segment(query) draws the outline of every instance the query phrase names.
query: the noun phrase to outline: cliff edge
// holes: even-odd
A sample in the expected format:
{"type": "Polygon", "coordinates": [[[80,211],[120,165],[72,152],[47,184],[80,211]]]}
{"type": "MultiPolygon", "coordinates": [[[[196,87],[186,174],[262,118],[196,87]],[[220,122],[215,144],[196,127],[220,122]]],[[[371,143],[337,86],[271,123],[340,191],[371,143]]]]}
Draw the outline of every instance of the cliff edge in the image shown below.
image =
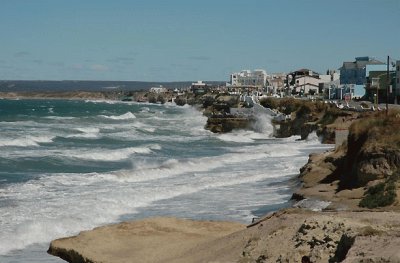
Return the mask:
{"type": "Polygon", "coordinates": [[[166,218],[155,218],[102,227],[80,233],[78,236],[56,240],[50,244],[49,253],[58,256],[71,263],[128,262],[238,262],[242,263],[255,262],[301,262],[302,256],[309,256],[312,262],[400,262],[400,218],[397,212],[314,212],[301,209],[288,209],[277,212],[262,219],[258,222],[246,228],[241,224],[217,222],[206,222],[166,218]]]}

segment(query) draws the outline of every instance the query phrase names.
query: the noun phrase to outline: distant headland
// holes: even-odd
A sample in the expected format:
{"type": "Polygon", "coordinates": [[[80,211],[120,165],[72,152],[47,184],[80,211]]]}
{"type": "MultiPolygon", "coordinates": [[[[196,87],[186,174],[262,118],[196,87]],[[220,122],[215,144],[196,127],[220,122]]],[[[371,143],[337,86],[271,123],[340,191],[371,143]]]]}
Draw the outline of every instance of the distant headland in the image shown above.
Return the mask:
{"type": "MultiPolygon", "coordinates": [[[[180,89],[191,85],[192,81],[161,82],[130,81],[107,81],[85,80],[59,80],[61,81],[53,80],[0,80],[0,92],[48,92],[52,91],[55,92],[78,91],[98,91],[96,92],[105,91],[116,90],[129,91],[148,90],[152,87],[159,87],[160,85],[169,89],[180,89]]],[[[225,83],[222,81],[208,81],[207,83],[219,84],[225,83]]]]}

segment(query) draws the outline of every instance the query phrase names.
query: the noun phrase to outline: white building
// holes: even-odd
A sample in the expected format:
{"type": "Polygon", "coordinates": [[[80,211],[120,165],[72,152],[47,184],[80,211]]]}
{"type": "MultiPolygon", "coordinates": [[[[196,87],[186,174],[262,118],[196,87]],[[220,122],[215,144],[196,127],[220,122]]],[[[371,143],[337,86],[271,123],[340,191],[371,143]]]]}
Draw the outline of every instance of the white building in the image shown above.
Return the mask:
{"type": "Polygon", "coordinates": [[[288,78],[288,82],[291,88],[294,93],[304,95],[320,95],[320,93],[325,91],[325,90],[333,85],[339,85],[340,74],[339,74],[334,71],[328,71],[326,75],[320,74],[311,70],[307,69],[301,69],[296,71],[289,73],[288,78]]]}
{"type": "Polygon", "coordinates": [[[151,87],[149,91],[152,93],[166,93],[168,91],[164,86],[163,88],[161,84],[159,87],[151,87]]]}
{"type": "Polygon", "coordinates": [[[285,85],[286,73],[273,73],[275,74],[268,75],[267,78],[268,86],[267,88],[268,94],[281,94],[284,90],[285,85]]]}
{"type": "Polygon", "coordinates": [[[230,85],[233,86],[249,86],[266,87],[267,85],[267,74],[265,70],[259,69],[257,69],[253,71],[247,70],[242,70],[241,72],[233,73],[230,76],[230,85]]]}
{"type": "Polygon", "coordinates": [[[317,78],[310,76],[305,75],[307,76],[302,76],[297,78],[296,80],[295,87],[296,92],[300,92],[303,94],[310,94],[314,95],[319,93],[319,85],[321,82],[321,80],[317,78]]]}

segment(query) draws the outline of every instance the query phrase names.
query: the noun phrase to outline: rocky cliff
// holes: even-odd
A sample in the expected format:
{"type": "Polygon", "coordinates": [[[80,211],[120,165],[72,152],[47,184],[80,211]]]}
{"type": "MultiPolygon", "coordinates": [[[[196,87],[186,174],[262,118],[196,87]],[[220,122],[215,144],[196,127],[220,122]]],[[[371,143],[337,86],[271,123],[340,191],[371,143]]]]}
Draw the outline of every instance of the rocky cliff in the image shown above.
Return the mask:
{"type": "Polygon", "coordinates": [[[351,124],[347,142],[333,151],[317,155],[311,155],[308,162],[301,170],[300,176],[303,186],[296,193],[301,196],[319,198],[331,201],[340,206],[346,206],[352,209],[356,209],[360,206],[370,208],[383,206],[392,209],[399,210],[397,198],[399,190],[400,144],[400,136],[396,134],[400,124],[400,115],[393,112],[388,116],[380,113],[356,120],[351,124]]]}

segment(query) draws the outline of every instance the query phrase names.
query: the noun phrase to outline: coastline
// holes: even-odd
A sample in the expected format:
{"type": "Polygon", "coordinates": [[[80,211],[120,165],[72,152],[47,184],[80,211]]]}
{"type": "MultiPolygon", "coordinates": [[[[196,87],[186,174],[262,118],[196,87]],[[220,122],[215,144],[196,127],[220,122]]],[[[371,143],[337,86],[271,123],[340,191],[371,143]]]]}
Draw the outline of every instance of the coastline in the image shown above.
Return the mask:
{"type": "MultiPolygon", "coordinates": [[[[348,192],[333,196],[334,185],[328,190],[322,190],[317,184],[312,187],[300,187],[296,194],[303,194],[303,198],[312,198],[331,201],[331,205],[321,211],[313,211],[303,208],[285,208],[269,214],[244,228],[244,225],[238,224],[231,229],[232,222],[214,222],[164,218],[153,218],[107,226],[83,232],[76,236],[52,241],[48,253],[58,256],[70,262],[243,262],[301,262],[301,256],[308,255],[313,262],[360,262],[365,259],[371,262],[400,262],[400,253],[397,249],[400,245],[400,214],[391,207],[384,209],[362,209],[354,205],[354,201],[362,198],[348,192]],[[214,229],[211,234],[203,228],[205,224],[214,229]],[[167,227],[163,224],[167,221],[176,222],[167,227]],[[232,232],[225,232],[225,227],[229,228],[232,232]],[[181,230],[182,225],[191,227],[181,230]],[[149,229],[148,222],[153,223],[149,229]],[[107,246],[96,245],[101,243],[107,246]]],[[[336,151],[328,151],[318,155],[312,154],[306,167],[320,164],[323,159],[336,151]]]]}
{"type": "Polygon", "coordinates": [[[76,91],[72,91],[68,92],[0,92],[0,98],[3,99],[58,99],[75,100],[96,99],[105,100],[110,99],[114,100],[117,98],[111,94],[113,93],[100,92],[76,91]]]}
{"type": "MultiPolygon", "coordinates": [[[[375,262],[384,259],[395,263],[400,257],[397,252],[399,228],[398,215],[393,206],[383,209],[372,210],[359,208],[357,205],[364,193],[364,187],[336,192],[339,183],[336,179],[325,183],[321,183],[325,178],[330,176],[335,169],[333,163],[343,155],[343,149],[310,155],[309,161],[301,170],[299,179],[302,183],[302,187],[294,195],[306,198],[330,201],[330,205],[321,212],[313,212],[306,209],[291,208],[280,210],[264,217],[244,230],[244,225],[237,226],[237,231],[225,232],[210,225],[213,230],[208,234],[202,227],[204,221],[186,222],[191,226],[184,230],[176,228],[183,223],[177,221],[166,227],[162,224],[169,219],[160,218],[152,220],[152,227],[148,231],[137,233],[128,227],[132,223],[134,229],[143,229],[143,224],[154,219],[147,219],[129,223],[124,223],[113,225],[122,231],[111,230],[114,235],[104,235],[101,227],[89,232],[94,234],[85,243],[89,244],[88,250],[80,251],[82,245],[77,242],[82,236],[53,241],[48,252],[54,254],[62,253],[75,256],[70,257],[70,262],[83,262],[82,257],[89,262],[98,262],[103,261],[107,258],[106,262],[132,262],[126,259],[137,259],[141,262],[146,262],[146,256],[149,262],[265,262],[273,261],[282,262],[298,262],[302,255],[309,255],[314,262],[324,262],[336,256],[341,257],[339,251],[347,246],[346,258],[351,262],[361,259],[377,258],[375,262]],[[125,259],[121,258],[118,249],[123,249],[119,240],[125,236],[131,237],[135,240],[127,240],[128,244],[135,244],[140,243],[144,247],[139,249],[143,254],[126,248],[125,259]],[[102,247],[95,245],[96,240],[109,237],[113,239],[101,241],[112,249],[108,251],[109,255],[100,256],[102,247]],[[384,244],[384,240],[390,240],[394,246],[382,246],[380,251],[367,246],[368,240],[380,244],[384,244]],[[158,250],[160,260],[156,261],[150,257],[158,250]],[[149,243],[144,243],[142,233],[149,239],[149,243]],[[333,235],[333,229],[340,230],[340,235],[333,235]],[[324,235],[332,224],[331,234],[324,235]],[[65,249],[67,239],[72,245],[65,249]],[[153,247],[154,242],[160,242],[157,248],[153,247]],[[160,241],[160,237],[166,237],[165,241],[160,241]],[[163,244],[168,244],[167,248],[162,248],[163,244]],[[366,248],[371,254],[363,252],[366,248]],[[352,243],[350,247],[345,242],[352,243]],[[285,244],[284,248],[278,244],[285,244]],[[75,258],[78,254],[83,256],[75,258]],[[316,231],[307,231],[311,229],[316,231]]],[[[232,223],[210,222],[225,227],[232,223]]]]}
{"type": "Polygon", "coordinates": [[[60,257],[69,262],[243,262],[301,262],[301,258],[306,255],[310,257],[313,262],[361,262],[366,259],[370,262],[400,262],[400,253],[397,249],[400,245],[400,221],[398,213],[378,211],[337,211],[315,212],[304,209],[291,208],[278,211],[262,219],[257,223],[244,229],[242,225],[235,225],[231,223],[198,221],[164,218],[153,218],[97,228],[93,230],[82,232],[77,236],[52,241],[48,253],[60,257]],[[173,223],[165,226],[165,222],[173,223]]]}

